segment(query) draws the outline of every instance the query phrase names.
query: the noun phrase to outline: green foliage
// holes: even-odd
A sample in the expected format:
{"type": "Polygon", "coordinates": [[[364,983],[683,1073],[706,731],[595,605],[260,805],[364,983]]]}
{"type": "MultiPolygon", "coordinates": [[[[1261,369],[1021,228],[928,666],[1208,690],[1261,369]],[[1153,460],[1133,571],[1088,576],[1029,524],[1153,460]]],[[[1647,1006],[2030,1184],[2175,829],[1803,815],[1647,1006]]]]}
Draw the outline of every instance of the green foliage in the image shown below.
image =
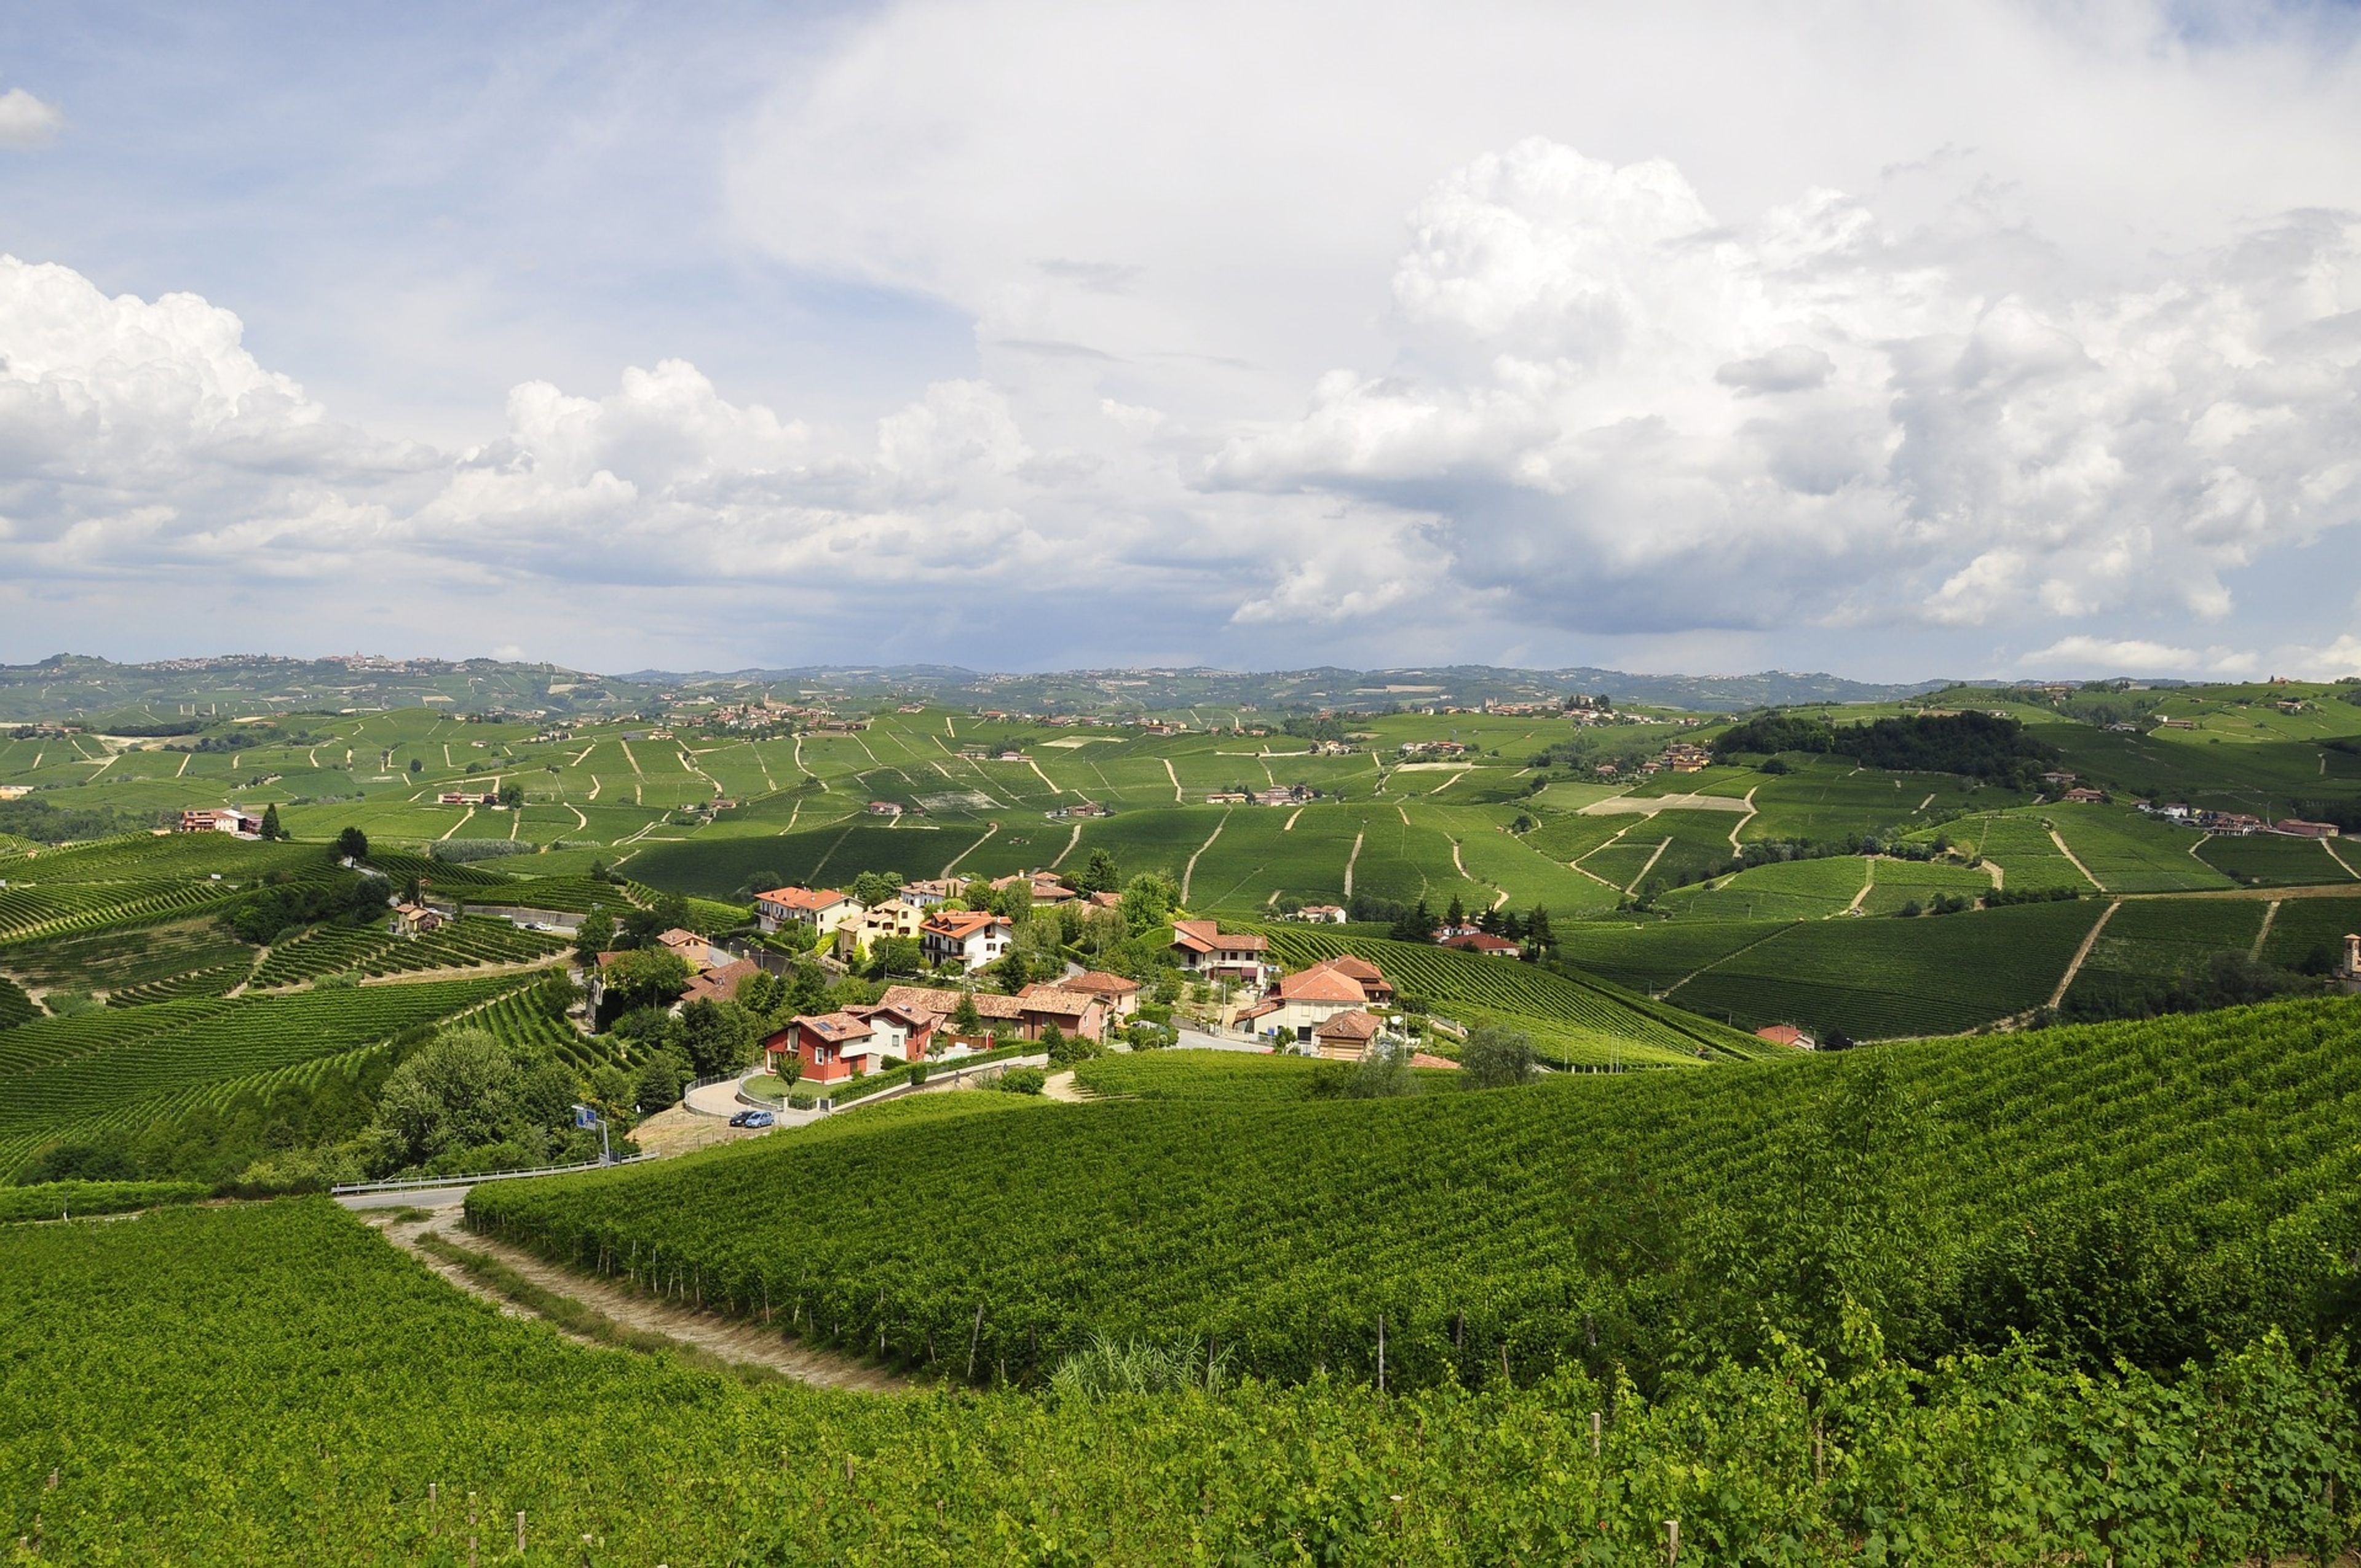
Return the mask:
{"type": "Polygon", "coordinates": [[[211,1189],[203,1183],[126,1180],[62,1180],[0,1189],[0,1223],[115,1213],[202,1201],[211,1196],[211,1189]]]}
{"type": "Polygon", "coordinates": [[[1940,717],[1917,715],[1879,718],[1866,723],[1832,726],[1815,718],[1790,713],[1770,713],[1734,726],[1717,736],[1711,746],[1718,758],[1785,752],[1830,753],[1850,757],[1864,766],[1897,772],[1947,773],[2020,788],[2034,787],[2044,764],[2056,762],[2058,750],[2028,734],[2020,720],[1970,711],[1940,717]]]}
{"type": "Polygon", "coordinates": [[[1018,1067],[1005,1069],[993,1083],[994,1088],[1005,1092],[1027,1095],[1038,1095],[1043,1092],[1048,1074],[1043,1069],[1018,1067]]]}
{"type": "Polygon", "coordinates": [[[335,843],[336,850],[340,856],[366,861],[369,853],[369,844],[366,832],[356,827],[346,827],[339,831],[335,843]]]}
{"type": "Polygon", "coordinates": [[[1530,1081],[1537,1069],[1536,1055],[1531,1037],[1521,1033],[1485,1025],[1471,1031],[1459,1055],[1466,1085],[1473,1090],[1514,1086],[1530,1081]]]}
{"type": "MultiPolygon", "coordinates": [[[[2073,1216],[2143,1204],[2192,1283],[2169,1307],[2176,1335],[2094,1333],[2076,1349],[2170,1365],[2174,1344],[2237,1343],[2279,1326],[2307,1344],[2338,1334],[2360,1220],[2346,1198],[2361,1127],[2361,1020],[2345,1003],[2313,1003],[1995,1038],[1973,1050],[1930,1043],[1701,1073],[1554,1080],[1526,1092],[1345,1100],[1115,1098],[1022,1124],[960,1120],[930,1129],[923,1162],[892,1140],[769,1141],[697,1163],[475,1191],[469,1213],[503,1236],[582,1267],[650,1250],[862,1344],[884,1323],[900,1343],[964,1343],[980,1300],[985,1358],[1038,1380],[1094,1332],[1144,1339],[1181,1322],[1236,1348],[1240,1370],[1270,1376],[1374,1376],[1373,1315],[1389,1319],[1389,1376],[1405,1387],[1479,1378],[1501,1355],[1630,1367],[1645,1386],[1706,1372],[1718,1356],[1773,1357],[1773,1328],[1848,1365],[1846,1303],[1866,1313],[1894,1351],[1920,1362],[2045,1324],[2041,1279],[2007,1274],[2005,1238],[2073,1216]],[[1000,1197],[956,1231],[915,1234],[895,1219],[988,1182],[1000,1197]],[[835,1193],[825,1213],[776,1203],[781,1190],[835,1193]],[[2273,1128],[2273,1160],[2251,1158],[2258,1126],[2273,1128]],[[1074,1258],[1088,1258],[1088,1290],[1073,1288],[1074,1258]],[[1542,1170],[1558,1198],[1532,1201],[1542,1170]]],[[[1191,1065],[1163,1056],[1084,1069],[1093,1085],[1191,1065]]],[[[2086,1266],[2065,1243],[2039,1254],[2043,1278],[2086,1266]]]]}
{"type": "Polygon", "coordinates": [[[620,952],[604,967],[605,1009],[610,1013],[629,1012],[643,1006],[666,1005],[677,998],[686,985],[691,974],[686,960],[667,948],[651,948],[620,952]]]}
{"type": "MultiPolygon", "coordinates": [[[[46,1561],[197,1563],[461,1561],[470,1500],[489,1563],[523,1512],[533,1555],[624,1563],[1341,1563],[1450,1568],[1501,1563],[1662,1562],[1665,1519],[1681,1519],[1684,1561],[1969,1563],[2180,1562],[2210,1567],[2336,1557],[2351,1541],[2360,1461],[2349,1376],[2340,1356],[2306,1360],[2268,1335],[2224,1354],[2204,1377],[2070,1368],[2021,1350],[1917,1370],[1879,1355],[1866,1333],[1841,1368],[1789,1347],[1761,1369],[1720,1365],[1659,1402],[1621,1381],[1513,1361],[1521,1387],[1479,1371],[1468,1385],[1377,1393],[1332,1379],[1293,1388],[1230,1376],[1244,1348],[1208,1335],[1218,1389],[1197,1389],[1190,1332],[1114,1335],[1054,1402],[1007,1390],[868,1397],[691,1372],[667,1357],[586,1349],[466,1299],[323,1201],[159,1212],[135,1224],[13,1227],[0,1234],[0,1336],[12,1460],[0,1485],[6,1530],[46,1561]],[[372,1391],[357,1423],[353,1389],[372,1391]]],[[[925,1341],[913,1324],[888,1327],[888,1355],[963,1374],[965,1333],[925,1341]]],[[[735,1283],[641,1259],[647,1283],[745,1302],[735,1283]]],[[[999,1370],[980,1347],[979,1382],[999,1370]]]]}

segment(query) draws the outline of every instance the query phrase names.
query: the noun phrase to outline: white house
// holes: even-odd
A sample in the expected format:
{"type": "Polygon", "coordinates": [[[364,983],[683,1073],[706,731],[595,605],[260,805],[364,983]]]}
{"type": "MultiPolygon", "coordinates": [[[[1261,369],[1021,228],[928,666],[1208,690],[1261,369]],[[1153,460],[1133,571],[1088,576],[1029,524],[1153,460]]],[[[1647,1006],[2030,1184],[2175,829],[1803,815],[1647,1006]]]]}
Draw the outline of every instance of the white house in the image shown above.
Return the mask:
{"type": "Polygon", "coordinates": [[[755,899],[758,922],[763,931],[774,934],[791,923],[814,927],[824,937],[846,922],[860,917],[864,906],[839,890],[788,887],[760,893],[755,899]]]}
{"type": "Polygon", "coordinates": [[[934,916],[921,926],[922,950],[928,962],[938,965],[958,963],[973,971],[1005,956],[1013,939],[1013,926],[1002,916],[981,911],[960,911],[934,916]]]}

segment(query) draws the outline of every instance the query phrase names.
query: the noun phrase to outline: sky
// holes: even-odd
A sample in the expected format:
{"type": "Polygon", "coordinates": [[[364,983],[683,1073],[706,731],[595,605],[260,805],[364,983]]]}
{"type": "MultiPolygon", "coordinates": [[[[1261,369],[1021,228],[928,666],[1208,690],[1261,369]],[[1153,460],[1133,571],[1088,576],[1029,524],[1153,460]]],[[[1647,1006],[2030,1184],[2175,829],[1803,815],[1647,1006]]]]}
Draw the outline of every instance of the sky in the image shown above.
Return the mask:
{"type": "Polygon", "coordinates": [[[238,652],[495,655],[609,671],[928,662],[998,670],[1200,663],[1243,668],[1481,663],[1661,671],[1826,670],[1856,677],[2361,676],[2361,5],[1777,0],[1643,4],[1055,4],[147,5],[93,3],[0,12],[0,663],[70,651],[127,659],[238,652]]]}

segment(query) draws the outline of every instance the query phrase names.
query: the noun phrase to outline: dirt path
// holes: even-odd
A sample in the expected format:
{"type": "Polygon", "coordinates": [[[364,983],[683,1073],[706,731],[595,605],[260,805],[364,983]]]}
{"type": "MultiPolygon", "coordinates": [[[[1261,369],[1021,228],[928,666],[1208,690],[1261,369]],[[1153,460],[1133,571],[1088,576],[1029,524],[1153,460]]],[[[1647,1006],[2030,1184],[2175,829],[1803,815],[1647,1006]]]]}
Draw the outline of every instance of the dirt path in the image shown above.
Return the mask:
{"type": "Polygon", "coordinates": [[[1454,772],[1442,784],[1430,792],[1430,795],[1438,795],[1454,785],[1466,775],[1465,772],[1454,772]]]}
{"type": "Polygon", "coordinates": [[[1700,976],[1779,936],[1791,928],[1791,925],[1783,925],[1703,965],[1699,969],[1683,976],[1659,994],[1657,999],[1669,999],[1675,992],[1700,976]]]}
{"type": "Polygon", "coordinates": [[[1363,845],[1365,831],[1356,831],[1356,839],[1349,853],[1343,878],[1344,897],[1349,902],[1353,894],[1355,865],[1363,845]]]}
{"type": "Polygon", "coordinates": [[[477,810],[475,806],[469,806],[461,819],[444,834],[438,841],[448,840],[471,820],[477,810]]]}
{"type": "Polygon", "coordinates": [[[2103,893],[2108,892],[2104,884],[2087,869],[2071,850],[2056,828],[2052,828],[2049,831],[2049,836],[2057,849],[2094,888],[2103,893]]]}
{"type": "Polygon", "coordinates": [[[527,973],[554,967],[566,961],[563,954],[540,959],[506,963],[472,966],[455,966],[427,970],[409,970],[362,978],[356,984],[365,987],[419,982],[431,980],[488,978],[527,973]]]}
{"type": "Polygon", "coordinates": [[[2059,1006],[2094,946],[2103,929],[2120,905],[2119,902],[2110,901],[2105,905],[2080,945],[2048,1000],[2048,1005],[2053,1008],[2059,1006]]]}
{"type": "Polygon", "coordinates": [[[1185,796],[1170,758],[1161,759],[1173,785],[1176,804],[1185,804],[1185,796]]]}
{"type": "Polygon", "coordinates": [[[2260,961],[2267,939],[2283,901],[2274,898],[2268,903],[2260,926],[2248,952],[2250,959],[2260,961]]]}
{"type": "Polygon", "coordinates": [[[1068,1069],[1049,1075],[1043,1084],[1042,1093],[1045,1098],[1066,1103],[1082,1103],[1096,1098],[1077,1087],[1074,1071],[1068,1069]]]}
{"type": "Polygon", "coordinates": [[[1730,830],[1728,839],[1735,854],[1743,849],[1740,842],[1740,833],[1757,812],[1753,804],[1755,790],[1751,787],[1743,798],[1746,808],[1745,814],[1730,830]]]}
{"type": "Polygon", "coordinates": [[[998,832],[1001,824],[996,820],[992,820],[987,823],[985,833],[948,862],[938,875],[942,878],[949,878],[957,865],[998,832]]]}
{"type": "Polygon", "coordinates": [[[1232,811],[1225,809],[1224,816],[1216,824],[1209,837],[1190,858],[1186,864],[1180,890],[1180,902],[1185,908],[1188,903],[1194,867],[1202,856],[1220,836],[1229,818],[1232,811]]]}
{"type": "Polygon", "coordinates": [[[271,950],[268,943],[259,947],[246,977],[223,995],[225,1000],[235,999],[246,993],[255,974],[258,972],[269,958],[271,950]]]}
{"type": "Polygon", "coordinates": [[[1288,817],[1282,828],[1282,831],[1291,831],[1297,821],[1307,807],[1300,805],[1288,817]]]}
{"type": "Polygon", "coordinates": [[[628,741],[618,740],[618,743],[633,771],[635,776],[645,777],[628,741]]]}
{"type": "Polygon", "coordinates": [[[1631,885],[1623,891],[1628,894],[1636,894],[1638,888],[1645,880],[1672,841],[1669,835],[1665,839],[1661,841],[1654,851],[1642,868],[1631,885]]]}
{"type": "Polygon", "coordinates": [[[2349,875],[2361,881],[2361,872],[2356,872],[2351,863],[2344,858],[2334,840],[2323,839],[2319,841],[2331,860],[2349,875]]]}
{"type": "MultiPolygon", "coordinates": [[[[420,1247],[419,1236],[433,1234],[450,1245],[495,1259],[542,1289],[572,1299],[620,1324],[736,1363],[763,1366],[812,1386],[880,1393],[904,1392],[919,1386],[913,1381],[830,1351],[805,1345],[761,1326],[658,1299],[612,1281],[580,1275],[463,1227],[457,1204],[431,1211],[426,1221],[386,1220],[375,1227],[458,1288],[495,1303],[506,1316],[540,1317],[476,1278],[463,1268],[420,1247]]],[[[552,1323],[558,1332],[587,1343],[598,1343],[552,1323]]]]}
{"type": "Polygon", "coordinates": [[[1028,756],[1027,763],[1045,785],[1049,788],[1054,795],[1062,795],[1067,793],[1063,787],[1056,785],[1041,769],[1037,760],[1028,756]]]}
{"type": "Polygon", "coordinates": [[[1083,824],[1078,819],[1073,825],[1068,842],[1049,863],[1049,869],[1054,871],[1068,858],[1079,845],[1083,824]]]}
{"type": "Polygon", "coordinates": [[[1865,869],[1864,883],[1842,913],[1848,916],[1859,914],[1862,905],[1874,886],[1874,870],[1877,857],[1873,856],[1863,856],[1865,869]]]}

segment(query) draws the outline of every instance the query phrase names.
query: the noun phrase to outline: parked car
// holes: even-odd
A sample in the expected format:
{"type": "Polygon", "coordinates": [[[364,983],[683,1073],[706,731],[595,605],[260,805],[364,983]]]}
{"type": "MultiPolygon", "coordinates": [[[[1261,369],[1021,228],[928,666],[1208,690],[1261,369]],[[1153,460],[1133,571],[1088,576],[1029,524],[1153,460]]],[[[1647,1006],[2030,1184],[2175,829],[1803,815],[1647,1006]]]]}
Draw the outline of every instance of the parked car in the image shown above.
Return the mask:
{"type": "Polygon", "coordinates": [[[758,1110],[747,1113],[743,1125],[750,1128],[769,1128],[775,1125],[775,1115],[768,1111],[758,1110]]]}
{"type": "Polygon", "coordinates": [[[730,1116],[729,1124],[733,1127],[744,1127],[753,1124],[751,1119],[757,1116],[768,1116],[769,1113],[750,1109],[741,1111],[730,1116]]]}

